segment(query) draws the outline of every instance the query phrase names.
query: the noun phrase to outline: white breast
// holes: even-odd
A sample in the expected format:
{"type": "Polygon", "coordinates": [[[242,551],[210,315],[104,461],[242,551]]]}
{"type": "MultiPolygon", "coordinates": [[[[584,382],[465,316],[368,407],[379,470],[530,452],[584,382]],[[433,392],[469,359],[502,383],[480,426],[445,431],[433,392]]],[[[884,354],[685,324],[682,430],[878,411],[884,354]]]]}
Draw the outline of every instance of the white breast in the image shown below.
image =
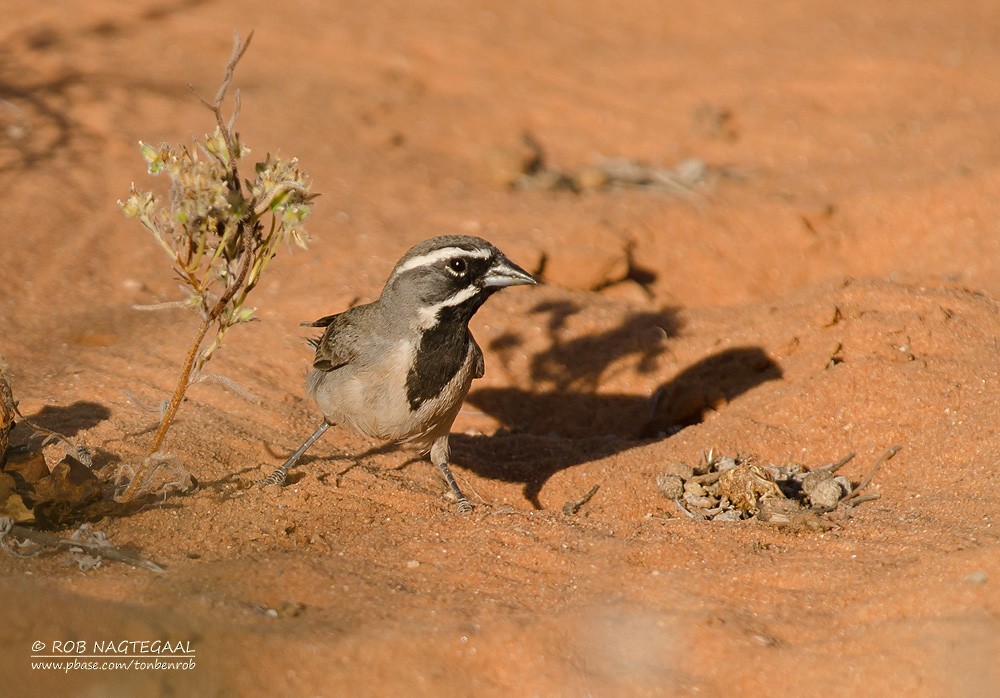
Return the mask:
{"type": "Polygon", "coordinates": [[[438,398],[425,401],[416,411],[412,411],[407,397],[406,378],[414,359],[415,346],[411,341],[400,340],[375,363],[365,366],[349,365],[331,372],[311,371],[308,381],[309,389],[328,420],[334,423],[348,424],[370,437],[387,441],[412,441],[428,447],[435,438],[448,433],[471,383],[472,346],[467,354],[463,367],[446,386],[438,398]]]}

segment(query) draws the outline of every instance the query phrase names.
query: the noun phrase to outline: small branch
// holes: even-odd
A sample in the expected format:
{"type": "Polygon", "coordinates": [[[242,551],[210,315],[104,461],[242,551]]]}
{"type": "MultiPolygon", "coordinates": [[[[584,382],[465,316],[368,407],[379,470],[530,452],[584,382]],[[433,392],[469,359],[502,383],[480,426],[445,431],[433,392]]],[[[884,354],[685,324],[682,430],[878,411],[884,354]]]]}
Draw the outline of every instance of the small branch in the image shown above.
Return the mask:
{"type": "Polygon", "coordinates": [[[562,510],[565,515],[575,515],[583,506],[587,504],[600,489],[600,484],[593,486],[588,492],[578,499],[567,502],[563,506],[562,510]]]}
{"type": "Polygon", "coordinates": [[[215,96],[214,102],[210,103],[202,97],[192,87],[191,90],[199,101],[212,111],[215,116],[218,128],[226,144],[230,157],[230,172],[233,186],[240,188],[236,162],[240,154],[233,136],[232,129],[240,107],[238,92],[236,96],[234,112],[228,124],[222,114],[222,103],[231,84],[236,66],[247,50],[255,33],[251,31],[248,35],[246,41],[242,40],[238,33],[234,33],[234,46],[233,51],[225,69],[223,80],[215,96]]]}
{"type": "Polygon", "coordinates": [[[211,318],[206,318],[202,322],[188,352],[179,377],[177,386],[164,414],[159,427],[148,450],[148,455],[159,451],[166,434],[181,403],[189,383],[190,375],[201,345],[213,321],[211,318]]]}
{"type": "Polygon", "coordinates": [[[872,493],[870,494],[857,496],[849,501],[847,501],[845,505],[849,507],[854,507],[862,503],[877,500],[882,496],[878,493],[872,493]]]}
{"type": "MultiPolygon", "coordinates": [[[[148,451],[149,455],[157,453],[160,449],[171,424],[190,384],[191,375],[202,344],[210,328],[216,321],[232,297],[243,283],[253,259],[252,250],[252,241],[250,235],[243,235],[244,243],[244,257],[239,274],[235,282],[230,284],[213,308],[203,320],[189,350],[180,374],[177,385],[148,451]]],[[[148,458],[138,469],[134,477],[118,501],[124,503],[131,501],[140,490],[146,479],[149,472],[149,462],[148,458]]]]}
{"type": "MultiPolygon", "coordinates": [[[[215,113],[220,131],[226,133],[230,132],[232,121],[228,124],[221,118],[221,107],[234,75],[236,66],[248,49],[254,34],[252,30],[244,42],[238,34],[234,32],[234,48],[225,68],[223,80],[212,102],[210,102],[203,97],[189,84],[189,89],[202,104],[215,113]]],[[[237,95],[236,100],[236,110],[233,115],[234,119],[239,108],[239,99],[237,95]]]]}
{"type": "MultiPolygon", "coordinates": [[[[893,458],[901,449],[902,445],[895,445],[880,456],[875,462],[870,470],[856,487],[842,500],[841,504],[852,506],[861,500],[860,494],[872,481],[875,475],[884,463],[893,458]]],[[[868,499],[863,500],[868,502],[868,499]]]]}
{"type": "Polygon", "coordinates": [[[686,508],[684,506],[680,499],[676,497],[674,501],[679,510],[689,518],[693,520],[702,520],[703,517],[695,514],[690,511],[686,508]]]}
{"type": "Polygon", "coordinates": [[[151,304],[135,304],[131,306],[133,310],[142,311],[157,311],[176,308],[188,308],[188,301],[184,300],[177,300],[151,304]]]}
{"type": "Polygon", "coordinates": [[[16,524],[12,524],[5,530],[0,526],[0,542],[6,537],[25,539],[41,546],[58,549],[79,549],[110,560],[118,561],[158,573],[165,573],[165,569],[152,561],[132,554],[104,543],[62,537],[16,524]]]}
{"type": "Polygon", "coordinates": [[[232,378],[223,375],[213,374],[201,374],[191,381],[192,384],[199,383],[217,382],[229,388],[232,392],[241,397],[249,402],[258,403],[262,403],[262,398],[245,388],[232,378]]]}
{"type": "Polygon", "coordinates": [[[223,80],[215,96],[215,103],[216,107],[220,107],[232,80],[236,66],[248,49],[254,35],[254,31],[250,31],[245,41],[242,41],[238,33],[234,32],[234,49],[229,61],[226,66],[223,80]]]}
{"type": "Polygon", "coordinates": [[[831,474],[836,472],[855,457],[855,452],[850,452],[842,458],[834,463],[815,469],[818,470],[825,470],[830,472],[831,474]]]}
{"type": "MultiPolygon", "coordinates": [[[[231,133],[235,126],[236,121],[240,112],[241,106],[241,100],[238,88],[233,94],[234,104],[233,111],[225,128],[231,133]]],[[[249,45],[249,37],[247,43],[249,45]]],[[[252,31],[250,36],[252,37],[252,31]]]]}

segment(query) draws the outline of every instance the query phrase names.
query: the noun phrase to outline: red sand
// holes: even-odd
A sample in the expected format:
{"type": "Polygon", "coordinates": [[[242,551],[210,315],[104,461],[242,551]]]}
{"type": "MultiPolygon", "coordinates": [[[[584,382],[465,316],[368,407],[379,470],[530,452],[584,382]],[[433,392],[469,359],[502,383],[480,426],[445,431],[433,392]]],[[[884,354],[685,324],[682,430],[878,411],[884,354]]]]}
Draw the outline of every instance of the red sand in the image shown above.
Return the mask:
{"type": "Polygon", "coordinates": [[[156,243],[115,207],[133,182],[149,187],[136,141],[186,142],[212,128],[210,115],[187,91],[215,92],[234,28],[258,32],[235,78],[243,98],[240,132],[255,154],[297,155],[321,194],[310,222],[311,249],[282,252],[255,296],[262,322],[235,330],[210,366],[263,399],[251,404],[215,384],[195,385],[166,444],[200,480],[201,489],[135,515],[93,524],[111,540],[163,563],[165,576],[112,563],[84,573],[63,554],[24,560],[0,554],[0,681],[20,695],[988,695],[1000,682],[999,476],[1000,262],[1000,11],[994,2],[906,4],[877,0],[852,9],[839,2],[552,2],[309,3],[292,9],[274,2],[98,3],[20,4],[4,14],[0,97],[0,195],[3,206],[0,344],[23,412],[93,448],[101,477],[141,458],[155,420],[126,399],[126,390],[153,405],[169,395],[196,318],[181,311],[137,313],[132,304],[174,300],[178,292],[156,243]],[[278,494],[249,487],[312,431],[318,416],[301,389],[310,355],[298,324],[375,296],[397,256],[418,239],[455,231],[486,236],[528,268],[544,265],[545,287],[505,291],[473,321],[488,366],[454,427],[454,472],[478,507],[470,517],[454,515],[435,470],[404,451],[350,460],[374,444],[336,429],[316,445],[293,486],[278,494]],[[869,488],[882,498],[829,517],[839,526],[828,533],[792,533],[756,523],[691,522],[655,490],[655,475],[672,460],[696,463],[708,449],[815,466],[857,452],[843,472],[856,481],[894,443],[903,446],[869,488]],[[715,175],[689,197],[642,189],[577,194],[506,190],[493,179],[497,151],[515,146],[525,130],[544,146],[550,164],[570,170],[613,155],[671,168],[696,157],[715,175]],[[32,641],[189,640],[198,657],[194,670],[45,671],[31,668],[32,641]],[[672,421],[668,406],[652,412],[654,393],[681,389],[703,421],[667,438],[639,439],[672,421]],[[573,517],[561,509],[597,484],[601,490],[573,517]]]}

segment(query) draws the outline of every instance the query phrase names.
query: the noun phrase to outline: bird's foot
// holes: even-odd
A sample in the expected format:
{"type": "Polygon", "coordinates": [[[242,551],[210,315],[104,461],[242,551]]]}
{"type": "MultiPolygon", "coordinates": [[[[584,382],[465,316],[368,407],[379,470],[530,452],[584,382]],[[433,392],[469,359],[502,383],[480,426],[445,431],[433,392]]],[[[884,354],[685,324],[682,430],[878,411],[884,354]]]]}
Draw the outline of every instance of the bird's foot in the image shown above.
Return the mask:
{"type": "Polygon", "coordinates": [[[280,488],[285,486],[287,479],[288,469],[284,465],[278,467],[270,474],[258,482],[259,487],[262,489],[269,486],[276,486],[280,488]]]}

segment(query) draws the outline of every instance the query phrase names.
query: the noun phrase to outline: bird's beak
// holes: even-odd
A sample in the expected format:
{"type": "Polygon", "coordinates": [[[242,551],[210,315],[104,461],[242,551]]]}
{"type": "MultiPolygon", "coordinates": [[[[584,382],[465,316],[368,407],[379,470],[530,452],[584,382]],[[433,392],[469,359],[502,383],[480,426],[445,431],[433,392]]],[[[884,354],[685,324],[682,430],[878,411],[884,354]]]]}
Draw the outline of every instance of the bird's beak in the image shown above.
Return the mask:
{"type": "Polygon", "coordinates": [[[539,283],[531,275],[505,257],[501,257],[494,263],[484,276],[483,283],[484,287],[501,288],[519,285],[531,285],[539,283]]]}

